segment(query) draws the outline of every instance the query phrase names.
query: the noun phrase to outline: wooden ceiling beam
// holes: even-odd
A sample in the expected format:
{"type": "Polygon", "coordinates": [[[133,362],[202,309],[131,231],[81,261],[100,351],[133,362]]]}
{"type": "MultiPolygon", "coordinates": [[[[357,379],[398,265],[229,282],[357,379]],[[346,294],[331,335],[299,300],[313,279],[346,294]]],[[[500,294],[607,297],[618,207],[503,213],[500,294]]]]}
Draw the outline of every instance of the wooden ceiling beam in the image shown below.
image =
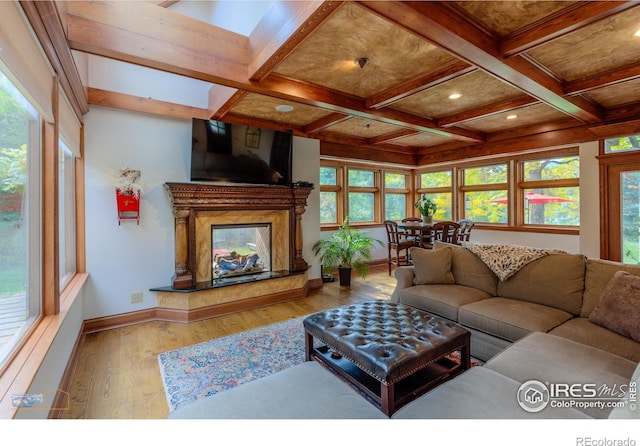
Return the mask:
{"type": "Polygon", "coordinates": [[[568,7],[556,13],[505,37],[500,44],[500,51],[504,57],[509,57],[523,53],[562,36],[637,5],[639,3],[632,1],[582,1],[568,7]]]}
{"type": "Polygon", "coordinates": [[[457,125],[466,122],[491,116],[500,113],[513,110],[534,104],[539,103],[538,99],[525,95],[520,96],[520,97],[484,106],[476,109],[463,112],[447,117],[438,120],[438,125],[445,128],[452,125],[457,125]]]}
{"type": "Polygon", "coordinates": [[[565,93],[572,95],[584,93],[596,89],[623,82],[640,78],[640,62],[603,73],[599,73],[595,75],[565,83],[565,93]]]}
{"type": "Polygon", "coordinates": [[[248,93],[234,88],[228,87],[221,85],[214,84],[210,89],[208,93],[208,104],[209,114],[211,119],[220,120],[248,93]]]}
{"type": "Polygon", "coordinates": [[[343,5],[344,1],[333,1],[314,0],[301,2],[297,1],[273,2],[271,6],[249,37],[249,46],[251,50],[250,61],[248,68],[249,79],[253,81],[259,81],[268,75],[310,35],[336,11],[343,5]]]}
{"type": "Polygon", "coordinates": [[[88,87],[88,104],[151,114],[172,117],[190,120],[193,117],[204,119],[208,119],[209,115],[208,110],[200,108],[173,103],[150,98],[146,98],[110,91],[88,87]]]}
{"type": "Polygon", "coordinates": [[[396,152],[365,146],[355,146],[347,145],[336,142],[321,141],[320,146],[320,156],[336,157],[342,159],[346,158],[370,161],[378,163],[403,165],[408,167],[412,167],[416,165],[416,156],[411,153],[406,153],[396,152]]]}
{"type": "Polygon", "coordinates": [[[366,1],[359,3],[381,16],[393,21],[413,33],[424,38],[468,63],[474,65],[511,86],[547,104],[560,111],[585,122],[601,122],[602,111],[592,104],[569,97],[564,97],[563,85],[551,76],[520,56],[504,58],[501,53],[497,39],[481,31],[463,15],[456,12],[455,8],[449,6],[444,2],[409,2],[366,1]]]}
{"type": "Polygon", "coordinates": [[[71,48],[77,50],[172,73],[237,88],[245,86],[247,82],[247,65],[249,57],[248,38],[239,35],[146,2],[67,2],[68,42],[71,48]]]}
{"type": "Polygon", "coordinates": [[[392,88],[377,94],[367,99],[365,103],[367,108],[371,108],[376,109],[390,105],[396,102],[426,89],[431,88],[477,70],[478,69],[463,61],[455,60],[451,62],[426,73],[420,75],[392,88]]]}
{"type": "Polygon", "coordinates": [[[319,132],[323,131],[332,126],[348,120],[352,119],[353,117],[349,115],[341,113],[332,113],[305,126],[303,130],[305,134],[310,135],[319,132]]]}
{"type": "Polygon", "coordinates": [[[408,129],[402,129],[402,130],[386,134],[371,138],[369,138],[369,143],[374,145],[379,144],[412,135],[419,133],[414,130],[408,129]]]}

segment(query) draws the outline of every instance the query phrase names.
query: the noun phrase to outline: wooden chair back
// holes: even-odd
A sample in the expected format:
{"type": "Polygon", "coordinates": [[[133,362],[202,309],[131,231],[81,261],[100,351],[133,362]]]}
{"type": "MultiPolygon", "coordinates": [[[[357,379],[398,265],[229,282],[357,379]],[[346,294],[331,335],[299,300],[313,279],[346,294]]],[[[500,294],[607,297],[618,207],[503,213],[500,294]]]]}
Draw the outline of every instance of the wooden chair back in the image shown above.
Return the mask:
{"type": "Polygon", "coordinates": [[[458,244],[458,232],[460,228],[460,224],[456,222],[452,221],[439,221],[433,225],[433,229],[432,231],[434,240],[440,241],[453,244],[458,244]]]}
{"type": "Polygon", "coordinates": [[[470,241],[470,232],[474,225],[474,221],[467,219],[462,219],[457,221],[460,226],[458,233],[458,239],[461,243],[461,241],[470,241]]]}
{"type": "Polygon", "coordinates": [[[390,220],[385,220],[384,223],[387,234],[388,260],[389,275],[391,275],[391,271],[392,265],[400,266],[403,265],[410,265],[411,261],[409,251],[410,248],[415,246],[415,242],[413,240],[405,238],[405,234],[399,231],[397,222],[390,220]]]}

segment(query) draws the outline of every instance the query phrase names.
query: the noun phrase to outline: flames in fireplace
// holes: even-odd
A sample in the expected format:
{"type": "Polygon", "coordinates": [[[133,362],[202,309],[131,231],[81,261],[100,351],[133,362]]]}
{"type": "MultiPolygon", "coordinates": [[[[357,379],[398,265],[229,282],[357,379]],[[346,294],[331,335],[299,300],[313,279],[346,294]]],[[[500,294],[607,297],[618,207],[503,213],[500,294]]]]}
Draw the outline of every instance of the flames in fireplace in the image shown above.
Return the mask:
{"type": "Polygon", "coordinates": [[[252,224],[212,225],[212,280],[241,275],[256,274],[271,270],[271,223],[266,223],[252,224]]]}

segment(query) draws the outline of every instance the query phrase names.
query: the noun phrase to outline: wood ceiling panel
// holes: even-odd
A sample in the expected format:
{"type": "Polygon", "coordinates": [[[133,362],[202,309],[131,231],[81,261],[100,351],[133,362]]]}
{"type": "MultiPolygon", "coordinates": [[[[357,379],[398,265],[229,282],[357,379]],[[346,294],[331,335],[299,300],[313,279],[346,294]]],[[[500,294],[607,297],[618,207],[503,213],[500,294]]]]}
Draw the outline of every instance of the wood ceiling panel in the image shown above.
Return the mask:
{"type": "Polygon", "coordinates": [[[477,71],[455,79],[430,89],[423,91],[393,104],[394,108],[431,118],[442,118],[466,111],[478,108],[484,105],[516,98],[522,95],[520,91],[507,85],[484,72],[477,71]],[[463,94],[459,99],[453,100],[448,97],[453,93],[463,94]]]}
{"type": "Polygon", "coordinates": [[[326,130],[333,133],[338,133],[358,137],[367,138],[371,138],[395,132],[403,128],[394,125],[362,118],[354,118],[326,128],[326,130]]]}
{"type": "Polygon", "coordinates": [[[453,57],[448,53],[383,19],[352,2],[348,2],[327,21],[322,25],[283,62],[274,70],[279,74],[361,97],[367,97],[396,85],[451,61],[453,57]],[[362,70],[353,61],[359,57],[367,57],[371,61],[362,70]]]}
{"type": "Polygon", "coordinates": [[[304,126],[332,113],[326,110],[298,103],[291,102],[254,93],[248,93],[244,98],[235,105],[232,109],[232,114],[242,115],[265,120],[270,120],[295,126],[304,126]],[[274,108],[279,105],[289,105],[294,107],[293,111],[284,113],[280,112],[274,108]]]}
{"type": "Polygon", "coordinates": [[[465,123],[467,127],[486,132],[492,132],[538,124],[566,118],[566,115],[544,104],[538,104],[511,111],[505,112],[465,123]],[[511,115],[516,115],[517,119],[506,119],[511,115]]]}
{"type": "Polygon", "coordinates": [[[640,37],[634,37],[634,32],[640,28],[640,7],[634,7],[609,18],[583,28],[533,50],[527,53],[549,69],[560,78],[566,81],[571,81],[635,63],[640,59],[640,37]]]}
{"type": "Polygon", "coordinates": [[[633,102],[640,102],[640,79],[636,79],[631,81],[625,82],[602,88],[589,91],[587,95],[600,104],[606,107],[612,107],[633,102]]]}
{"type": "Polygon", "coordinates": [[[501,37],[523,28],[535,22],[576,3],[575,1],[502,1],[464,1],[455,3],[501,37]]]}

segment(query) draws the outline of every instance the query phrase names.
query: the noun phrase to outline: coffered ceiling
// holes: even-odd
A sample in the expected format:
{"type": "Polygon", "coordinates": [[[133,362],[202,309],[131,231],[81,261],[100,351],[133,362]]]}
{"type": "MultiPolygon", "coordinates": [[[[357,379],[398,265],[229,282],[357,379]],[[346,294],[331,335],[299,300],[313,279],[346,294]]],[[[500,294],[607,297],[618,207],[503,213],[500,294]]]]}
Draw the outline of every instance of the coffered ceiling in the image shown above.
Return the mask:
{"type": "MultiPolygon", "coordinates": [[[[172,9],[173,2],[72,2],[66,3],[63,15],[70,48],[211,82],[208,118],[293,130],[298,135],[321,140],[321,152],[326,155],[345,156],[412,165],[422,165],[446,160],[593,140],[609,133],[640,131],[640,38],[634,35],[640,28],[640,6],[637,2],[593,1],[452,1],[441,2],[357,1],[337,2],[309,1],[274,2],[248,38],[180,14],[172,9]],[[367,58],[362,68],[354,60],[367,58]],[[291,111],[277,111],[285,104],[291,111]]],[[[89,91],[89,103],[134,108],[133,102],[102,91],[89,91]]]]}

